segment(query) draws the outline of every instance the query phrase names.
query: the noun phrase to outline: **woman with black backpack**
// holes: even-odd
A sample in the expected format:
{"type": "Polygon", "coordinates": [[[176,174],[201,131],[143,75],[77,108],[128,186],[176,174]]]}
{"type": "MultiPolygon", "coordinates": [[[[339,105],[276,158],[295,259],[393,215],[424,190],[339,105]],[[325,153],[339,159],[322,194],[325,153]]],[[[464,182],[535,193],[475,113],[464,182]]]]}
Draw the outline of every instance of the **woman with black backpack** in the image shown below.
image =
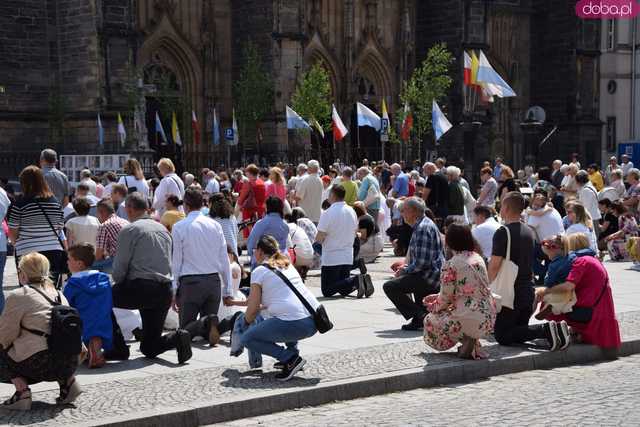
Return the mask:
{"type": "Polygon", "coordinates": [[[18,267],[18,279],[23,286],[8,293],[5,308],[0,318],[0,382],[14,384],[17,392],[2,404],[3,408],[14,410],[30,410],[32,402],[31,392],[28,385],[44,381],[56,381],[60,387],[60,395],[55,402],[61,405],[73,402],[82,392],[75,379],[75,372],[79,363],[79,358],[82,348],[81,337],[82,325],[74,309],[70,308],[64,296],[56,290],[49,278],[49,260],[39,253],[31,253],[21,257],[18,267]]]}

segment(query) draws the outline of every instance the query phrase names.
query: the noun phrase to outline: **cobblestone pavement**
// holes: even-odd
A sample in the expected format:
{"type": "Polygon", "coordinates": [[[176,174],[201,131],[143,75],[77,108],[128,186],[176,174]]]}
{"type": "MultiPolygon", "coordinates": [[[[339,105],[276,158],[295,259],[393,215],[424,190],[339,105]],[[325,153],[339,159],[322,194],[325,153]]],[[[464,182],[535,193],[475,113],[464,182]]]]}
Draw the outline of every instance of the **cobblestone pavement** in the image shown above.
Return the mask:
{"type": "Polygon", "coordinates": [[[308,407],[259,417],[244,419],[224,424],[226,426],[327,426],[331,425],[370,426],[454,425],[459,426],[500,425],[536,426],[545,425],[640,425],[640,406],[637,399],[640,394],[640,354],[610,362],[591,365],[532,371],[495,377],[482,381],[436,388],[422,389],[312,407],[308,407]]]}
{"type": "MultiPolygon", "coordinates": [[[[134,378],[84,385],[85,392],[78,400],[76,406],[62,409],[52,404],[58,392],[52,390],[35,393],[33,410],[26,413],[13,413],[0,410],[0,422],[15,425],[37,424],[44,426],[66,426],[119,416],[130,416],[138,412],[170,408],[178,409],[202,403],[212,404],[230,399],[246,399],[264,393],[292,390],[298,387],[312,386],[339,380],[348,380],[368,375],[397,372],[405,369],[448,364],[458,366],[462,363],[476,363],[472,361],[461,362],[452,352],[434,353],[420,339],[407,342],[321,354],[309,357],[306,369],[290,382],[282,383],[275,380],[270,364],[265,366],[264,372],[249,370],[246,364],[195,370],[175,370],[170,374],[155,375],[143,378],[134,378]]],[[[491,360],[540,352],[537,348],[514,347],[508,348],[485,342],[491,360]]],[[[640,335],[640,313],[627,313],[621,319],[624,334],[640,335]]],[[[540,390],[539,398],[546,401],[545,396],[554,396],[540,390]]],[[[559,377],[559,383],[564,384],[565,380],[559,377]]]]}

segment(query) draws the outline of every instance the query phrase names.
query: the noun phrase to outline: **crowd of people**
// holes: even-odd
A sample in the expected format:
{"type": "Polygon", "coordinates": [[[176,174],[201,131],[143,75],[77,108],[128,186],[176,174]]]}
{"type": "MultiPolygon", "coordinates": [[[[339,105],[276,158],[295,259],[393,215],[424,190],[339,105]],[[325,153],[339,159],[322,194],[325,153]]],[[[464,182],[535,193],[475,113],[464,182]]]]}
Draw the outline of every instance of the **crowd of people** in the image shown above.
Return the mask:
{"type": "Polygon", "coordinates": [[[74,379],[77,366],[85,360],[89,368],[100,368],[109,360],[128,360],[130,339],[140,340],[140,352],[150,359],[175,348],[179,365],[192,358],[192,340],[203,340],[216,347],[222,334],[230,333],[231,356],[239,356],[246,347],[251,368],[262,367],[262,354],[276,358],[277,380],[288,381],[306,365],[296,343],[323,330],[317,319],[324,309],[305,284],[309,269],[319,269],[323,297],[367,299],[376,292],[366,266],[379,258],[386,241],[402,259],[392,265],[394,277],[384,283],[383,292],[407,321],[402,330],[423,331],[426,344],[442,352],[458,345],[459,357],[475,359],[485,357],[479,341],[492,333],[501,346],[541,340],[553,351],[567,348],[573,341],[594,344],[613,354],[621,343],[608,275],[602,261],[608,252],[611,261],[631,261],[640,270],[638,206],[640,199],[640,172],[624,156],[620,165],[614,157],[603,172],[594,164],[583,171],[576,155],[568,165],[556,160],[550,167],[514,171],[499,158],[482,166],[478,181],[465,179],[463,165],[448,165],[444,158],[420,166],[364,162],[358,167],[336,163],[323,168],[315,159],[296,167],[280,164],[265,169],[252,164],[234,171],[205,169],[178,175],[171,159],[159,159],[152,179],[147,179],[137,159],[129,159],[120,178],[112,171],[99,178],[83,169],[80,182],[72,189],[66,176],[56,167],[57,154],[49,148],[41,152],[40,165],[27,166],[20,174],[20,195],[0,189],[0,219],[5,219],[0,237],[0,274],[6,263],[7,247],[13,249],[21,287],[0,300],[0,380],[14,383],[16,392],[3,406],[27,410],[31,404],[30,384],[56,380],[60,386],[59,404],[71,403],[82,391],[74,379]],[[66,307],[81,320],[82,330],[77,354],[53,356],[54,316],[51,305],[66,307]],[[245,249],[250,261],[244,266],[239,257],[245,249]],[[534,312],[544,323],[529,324],[534,312]]]}

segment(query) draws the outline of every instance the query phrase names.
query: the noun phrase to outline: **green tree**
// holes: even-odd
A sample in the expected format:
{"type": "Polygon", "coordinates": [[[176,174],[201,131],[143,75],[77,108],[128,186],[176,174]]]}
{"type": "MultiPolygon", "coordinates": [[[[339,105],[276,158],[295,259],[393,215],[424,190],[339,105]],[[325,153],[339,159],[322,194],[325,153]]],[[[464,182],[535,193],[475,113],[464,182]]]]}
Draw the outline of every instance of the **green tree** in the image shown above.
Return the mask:
{"type": "Polygon", "coordinates": [[[331,87],[328,73],[321,63],[316,63],[306,72],[297,86],[295,92],[292,97],[292,108],[302,117],[309,122],[313,119],[317,120],[321,127],[327,131],[331,129],[331,87]]]}
{"type": "MultiPolygon", "coordinates": [[[[432,100],[439,101],[445,97],[453,82],[450,73],[450,68],[454,61],[453,56],[444,43],[439,43],[430,48],[426,58],[419,67],[415,69],[411,77],[402,90],[400,96],[402,104],[406,103],[410,106],[414,119],[413,134],[421,139],[426,135],[433,132],[432,127],[432,100]]],[[[404,118],[404,112],[395,115],[404,118]]]]}
{"type": "Polygon", "coordinates": [[[258,127],[273,108],[274,97],[272,76],[265,71],[256,47],[251,41],[247,41],[243,49],[244,62],[239,77],[234,86],[235,109],[239,128],[239,135],[245,142],[250,141],[254,141],[258,127]]]}

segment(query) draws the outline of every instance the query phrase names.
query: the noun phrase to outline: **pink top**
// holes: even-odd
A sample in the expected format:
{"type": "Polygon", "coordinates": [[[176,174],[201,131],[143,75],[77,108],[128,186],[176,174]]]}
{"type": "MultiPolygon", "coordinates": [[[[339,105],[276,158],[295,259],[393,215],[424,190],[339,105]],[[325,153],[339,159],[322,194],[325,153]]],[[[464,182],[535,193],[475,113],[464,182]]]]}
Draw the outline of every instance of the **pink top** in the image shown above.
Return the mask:
{"type": "Polygon", "coordinates": [[[266,193],[266,197],[268,198],[271,196],[275,196],[279,198],[283,201],[285,200],[286,194],[286,188],[284,184],[274,184],[272,183],[268,185],[266,193]]]}

